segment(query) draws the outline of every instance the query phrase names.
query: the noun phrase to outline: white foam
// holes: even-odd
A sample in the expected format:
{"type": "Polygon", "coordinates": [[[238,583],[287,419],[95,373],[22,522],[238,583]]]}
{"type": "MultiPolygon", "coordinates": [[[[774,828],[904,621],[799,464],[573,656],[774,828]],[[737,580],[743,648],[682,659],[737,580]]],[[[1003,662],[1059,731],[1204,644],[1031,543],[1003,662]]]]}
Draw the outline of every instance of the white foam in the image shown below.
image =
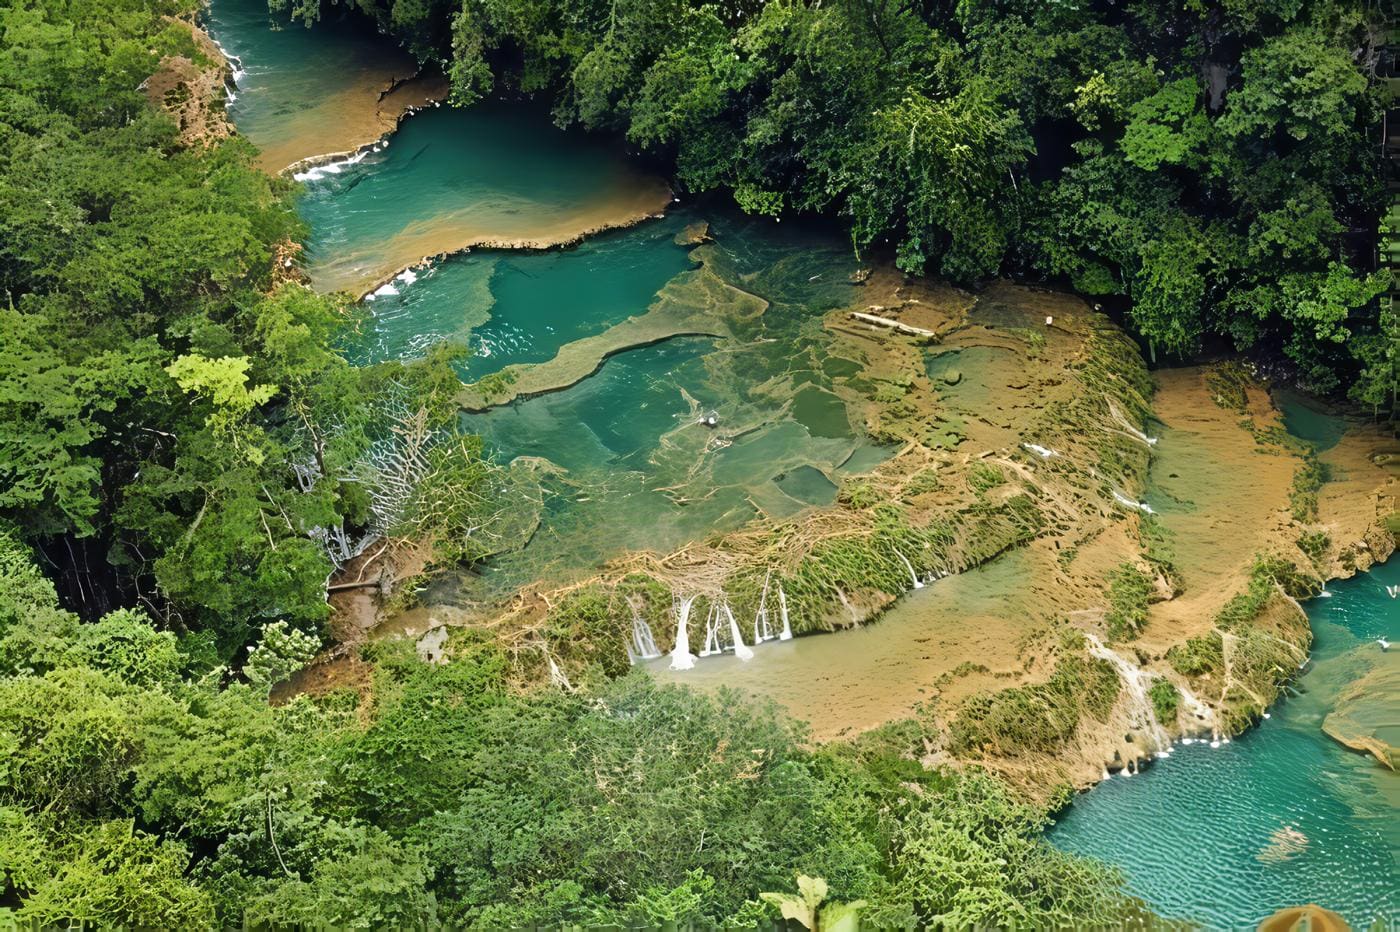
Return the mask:
{"type": "Polygon", "coordinates": [[[1113,496],[1118,503],[1128,507],[1142,511],[1148,514],[1155,514],[1154,510],[1148,503],[1135,501],[1125,496],[1118,491],[1114,491],[1113,496]]]}
{"type": "Polygon", "coordinates": [[[301,182],[317,181],[326,177],[340,174],[346,168],[357,164],[367,157],[373,150],[369,149],[363,149],[344,159],[314,166],[302,171],[293,173],[294,180],[301,182]]]}

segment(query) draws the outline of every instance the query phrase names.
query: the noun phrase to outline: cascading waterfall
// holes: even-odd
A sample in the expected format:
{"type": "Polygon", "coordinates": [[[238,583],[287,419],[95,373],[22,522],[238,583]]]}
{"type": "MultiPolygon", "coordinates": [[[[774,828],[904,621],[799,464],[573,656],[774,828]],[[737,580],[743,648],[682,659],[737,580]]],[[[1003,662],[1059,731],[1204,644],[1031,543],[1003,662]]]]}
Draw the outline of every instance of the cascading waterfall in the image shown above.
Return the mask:
{"type": "Polygon", "coordinates": [[[919,589],[923,588],[925,584],[921,581],[909,560],[905,556],[901,551],[895,549],[895,553],[908,571],[912,581],[912,589],[919,589]]]}
{"type": "Polygon", "coordinates": [[[754,637],[753,641],[755,645],[767,640],[771,640],[776,637],[772,632],[767,605],[767,599],[771,577],[771,572],[766,576],[764,587],[754,621],[754,637]]]}
{"type": "Polygon", "coordinates": [[[706,630],[704,642],[699,656],[703,658],[722,653],[724,648],[720,635],[719,624],[719,614],[716,604],[711,600],[706,621],[706,630]]]}
{"type": "Polygon", "coordinates": [[[1127,688],[1131,703],[1129,712],[1131,724],[1146,734],[1151,744],[1148,751],[1166,751],[1170,745],[1170,740],[1165,730],[1158,721],[1148,691],[1152,676],[1106,646],[1093,634],[1086,632],[1085,636],[1090,645],[1090,655],[1108,662],[1114,667],[1127,688]]]}
{"type": "Polygon", "coordinates": [[[688,630],[688,621],[691,609],[696,597],[692,595],[680,598],[675,602],[674,609],[676,616],[676,639],[674,648],[671,654],[670,669],[678,671],[693,669],[696,657],[690,652],[688,630]]]}
{"type": "Polygon", "coordinates": [[[1214,710],[1201,701],[1187,688],[1178,686],[1177,689],[1182,698],[1187,712],[1204,727],[1209,727],[1213,737],[1218,739],[1219,734],[1218,723],[1214,710]]]}
{"type": "Polygon", "coordinates": [[[793,634],[790,625],[785,593],[780,583],[778,593],[780,609],[780,613],[782,621],[782,630],[779,636],[779,640],[783,641],[792,640],[793,634]]]}
{"type": "Polygon", "coordinates": [[[742,661],[747,661],[753,658],[753,651],[744,644],[739,626],[727,602],[723,606],[723,610],[728,619],[730,634],[735,655],[742,661]]]}
{"type": "Polygon", "coordinates": [[[631,641],[628,647],[629,660],[634,664],[641,660],[653,659],[661,656],[662,652],[657,645],[653,633],[645,619],[641,616],[635,605],[628,604],[632,610],[633,619],[631,641]]]}

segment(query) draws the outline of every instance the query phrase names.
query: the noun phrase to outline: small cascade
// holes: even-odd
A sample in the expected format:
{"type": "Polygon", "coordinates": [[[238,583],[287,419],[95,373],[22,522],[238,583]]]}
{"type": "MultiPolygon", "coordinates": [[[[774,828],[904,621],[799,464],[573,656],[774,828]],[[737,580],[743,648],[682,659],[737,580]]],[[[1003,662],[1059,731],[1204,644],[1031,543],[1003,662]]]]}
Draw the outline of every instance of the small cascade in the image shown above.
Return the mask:
{"type": "Polygon", "coordinates": [[[549,656],[548,661],[551,684],[556,687],[565,691],[571,692],[573,688],[565,673],[561,670],[552,656],[549,656]]]}
{"type": "Polygon", "coordinates": [[[1154,510],[1148,503],[1136,501],[1115,490],[1113,493],[1113,497],[1119,504],[1129,508],[1140,510],[1148,515],[1155,514],[1154,510]]]}
{"type": "Polygon", "coordinates": [[[673,604],[676,615],[676,639],[669,666],[671,670],[679,671],[693,669],[696,658],[690,651],[688,629],[688,619],[695,599],[693,595],[680,598],[673,604]]]}
{"type": "MultiPolygon", "coordinates": [[[[1181,696],[1186,710],[1193,720],[1203,728],[1209,728],[1213,736],[1218,736],[1218,724],[1214,710],[1200,700],[1187,688],[1178,686],[1178,692],[1181,696]]],[[[1183,739],[1188,742],[1191,739],[1183,739]]]]}
{"type": "Polygon", "coordinates": [[[720,654],[725,650],[720,634],[719,613],[716,604],[711,600],[707,616],[704,642],[699,657],[705,657],[720,654]]]}
{"type": "Polygon", "coordinates": [[[654,659],[661,656],[662,652],[657,645],[653,633],[645,619],[639,613],[635,605],[628,604],[632,610],[633,619],[631,639],[628,649],[629,656],[634,664],[640,660],[654,659]]]}
{"type": "Polygon", "coordinates": [[[771,571],[766,579],[759,606],[756,612],[753,631],[754,635],[752,642],[756,645],[765,641],[774,639],[776,636],[772,630],[766,601],[768,596],[771,571]]]}
{"type": "Polygon", "coordinates": [[[1089,643],[1091,655],[1108,662],[1115,668],[1128,691],[1131,703],[1129,711],[1131,725],[1145,733],[1149,741],[1148,752],[1166,749],[1170,743],[1168,735],[1157,719],[1149,694],[1149,686],[1154,677],[1106,646],[1095,635],[1086,632],[1085,636],[1089,643]]]}
{"type": "Polygon", "coordinates": [[[901,551],[895,549],[895,553],[908,571],[912,581],[912,588],[917,590],[923,588],[925,584],[921,581],[909,560],[905,557],[901,551]]]}
{"type": "Polygon", "coordinates": [[[790,624],[787,605],[784,591],[780,583],[778,589],[778,593],[780,609],[780,614],[782,622],[782,630],[779,636],[779,640],[784,641],[791,640],[793,636],[790,624]]]}
{"type": "Polygon", "coordinates": [[[739,626],[727,602],[723,606],[723,612],[727,616],[733,651],[740,660],[747,661],[753,658],[753,651],[744,644],[739,626]]]}

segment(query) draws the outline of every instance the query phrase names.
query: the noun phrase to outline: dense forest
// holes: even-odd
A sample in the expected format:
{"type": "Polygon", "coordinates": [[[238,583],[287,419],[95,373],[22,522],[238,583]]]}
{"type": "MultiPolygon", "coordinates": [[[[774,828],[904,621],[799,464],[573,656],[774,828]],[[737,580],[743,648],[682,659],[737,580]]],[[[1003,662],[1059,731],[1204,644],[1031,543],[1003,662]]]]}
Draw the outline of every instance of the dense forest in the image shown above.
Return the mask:
{"type": "Polygon", "coordinates": [[[0,271],[5,291],[0,356],[0,917],[31,924],[185,928],[306,925],[370,927],[695,922],[752,926],[777,918],[779,895],[796,895],[797,874],[823,878],[832,904],[860,902],[871,923],[1046,924],[1134,911],[1111,871],[1052,848],[1039,837],[1046,816],[989,776],[928,771],[913,759],[922,739],[916,722],[849,744],[811,751],[797,727],[770,709],[625,678],[577,693],[522,694],[508,685],[506,659],[491,643],[460,645],[450,666],[424,665],[408,644],[372,649],[373,690],[269,705],[269,690],[320,647],[334,548],[360,535],[430,535],[459,557],[480,546],[464,532],[492,483],[476,442],[451,428],[456,378],[442,353],[418,364],[352,368],[334,348],[357,312],[284,277],[286,248],[300,236],[292,185],[256,170],[252,148],[237,136],[189,147],[139,89],[166,55],[201,56],[184,21],[196,10],[185,0],[27,0],[0,8],[0,271]]]}
{"type": "MultiPolygon", "coordinates": [[[[460,103],[498,92],[540,94],[555,102],[558,120],[619,134],[673,162],[679,182],[688,190],[730,189],[741,207],[755,212],[841,214],[857,250],[890,249],[902,268],[967,282],[1004,272],[1064,280],[1084,294],[1119,298],[1151,353],[1191,354],[1214,345],[1283,360],[1305,386],[1379,409],[1394,405],[1400,362],[1400,324],[1374,302],[1389,277],[1368,275],[1383,197],[1378,151],[1383,85],[1375,80],[1379,9],[1361,0],[1046,2],[1042,0],[851,0],[701,4],[675,0],[350,0],[425,58],[444,60],[460,103]]],[[[273,0],[307,22],[321,16],[323,0],[273,0]]]]}
{"type": "MultiPolygon", "coordinates": [[[[302,234],[294,183],[258,171],[252,146],[236,136],[190,147],[140,89],[166,56],[204,57],[190,33],[197,0],[17,0],[0,6],[0,655],[0,918],[50,925],[191,927],[301,925],[383,926],[703,923],[749,927],[774,920],[800,874],[824,879],[831,903],[857,903],[871,926],[1114,924],[1137,911],[1111,870],[1052,848],[1039,837],[1047,817],[989,775],[923,768],[919,721],[816,749],[776,710],[621,677],[575,693],[517,691],[496,645],[466,642],[448,666],[425,665],[403,644],[367,648],[373,689],[269,704],[269,691],[322,645],[334,555],[371,536],[432,537],[444,558],[477,558],[491,548],[471,531],[495,490],[478,441],[455,431],[457,378],[447,349],[416,363],[353,367],[337,349],[360,310],[301,286],[286,264],[302,234]]],[[[1342,2],[902,4],[872,0],[711,7],[670,0],[355,1],[424,58],[445,61],[460,103],[505,90],[550,95],[562,120],[620,134],[669,159],[688,190],[729,189],[748,211],[842,214],[858,251],[889,249],[903,268],[969,282],[1004,271],[1066,278],[1087,294],[1122,296],[1133,324],[1156,352],[1192,353],[1216,337],[1288,362],[1306,384],[1384,409],[1395,394],[1398,326],[1376,309],[1381,280],[1364,272],[1380,196],[1371,129],[1379,114],[1366,9],[1342,2]]],[[[297,3],[294,15],[314,21],[323,10],[297,3]]]]}

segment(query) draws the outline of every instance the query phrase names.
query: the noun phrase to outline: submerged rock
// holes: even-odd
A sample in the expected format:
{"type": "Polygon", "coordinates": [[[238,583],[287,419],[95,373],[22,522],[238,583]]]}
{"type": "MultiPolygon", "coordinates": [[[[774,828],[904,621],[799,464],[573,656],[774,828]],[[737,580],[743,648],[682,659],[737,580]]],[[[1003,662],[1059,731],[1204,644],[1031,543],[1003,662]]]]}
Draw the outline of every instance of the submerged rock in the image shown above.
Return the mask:
{"type": "Polygon", "coordinates": [[[1347,932],[1350,928],[1346,921],[1338,914],[1314,904],[1309,904],[1304,906],[1282,909],[1265,919],[1258,927],[1259,932],[1326,932],[1347,932]]]}
{"type": "Polygon", "coordinates": [[[1358,649],[1374,653],[1375,659],[1369,672],[1352,682],[1340,695],[1335,708],[1323,721],[1322,728],[1333,739],[1350,748],[1370,754],[1381,764],[1394,771],[1400,758],[1395,741],[1400,737],[1400,653],[1383,652],[1375,645],[1366,645],[1358,649]]]}
{"type": "Polygon", "coordinates": [[[709,231],[709,223],[702,220],[688,224],[674,236],[674,242],[681,246],[697,246],[712,241],[709,231]]]}

